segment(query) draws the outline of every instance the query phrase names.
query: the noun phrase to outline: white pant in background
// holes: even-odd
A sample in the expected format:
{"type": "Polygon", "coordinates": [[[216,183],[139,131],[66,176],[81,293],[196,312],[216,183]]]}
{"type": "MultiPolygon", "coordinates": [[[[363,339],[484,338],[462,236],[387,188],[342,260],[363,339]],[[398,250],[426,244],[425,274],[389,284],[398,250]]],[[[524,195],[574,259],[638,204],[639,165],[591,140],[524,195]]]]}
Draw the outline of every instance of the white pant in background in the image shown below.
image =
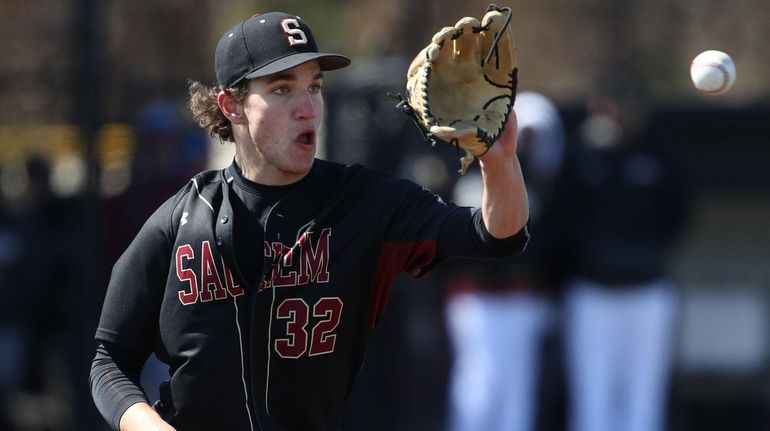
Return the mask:
{"type": "Polygon", "coordinates": [[[446,310],[449,335],[453,347],[454,361],[450,383],[449,430],[454,431],[533,431],[535,421],[541,341],[550,319],[550,308],[546,300],[528,293],[518,292],[490,293],[486,292],[465,292],[452,295],[448,301],[446,310]]]}
{"type": "Polygon", "coordinates": [[[582,280],[569,284],[566,294],[564,325],[566,368],[569,391],[569,431],[660,431],[665,428],[666,408],[673,342],[676,326],[678,296],[672,285],[662,281],[630,287],[612,287],[582,280]]]}

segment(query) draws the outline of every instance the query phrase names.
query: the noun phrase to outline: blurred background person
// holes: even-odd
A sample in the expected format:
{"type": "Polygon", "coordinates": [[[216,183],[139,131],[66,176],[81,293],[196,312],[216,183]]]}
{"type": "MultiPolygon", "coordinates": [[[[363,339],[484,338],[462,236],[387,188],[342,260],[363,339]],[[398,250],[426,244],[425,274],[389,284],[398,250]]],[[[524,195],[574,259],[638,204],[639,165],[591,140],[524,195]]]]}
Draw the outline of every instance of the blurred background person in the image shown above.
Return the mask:
{"type": "Polygon", "coordinates": [[[0,299],[0,403],[0,429],[16,430],[20,423],[18,407],[24,405],[55,410],[61,407],[61,403],[49,402],[46,393],[60,390],[48,378],[51,365],[62,361],[59,339],[71,329],[71,324],[62,318],[67,314],[66,301],[52,300],[50,289],[54,288],[64,297],[72,296],[72,276],[65,259],[60,259],[50,250],[64,250],[63,239],[71,210],[52,194],[50,187],[50,168],[47,161],[42,155],[34,154],[28,160],[0,173],[0,299]]]}
{"type": "Polygon", "coordinates": [[[685,225],[689,196],[684,187],[684,174],[675,148],[655,130],[648,114],[641,85],[633,76],[616,70],[600,78],[598,85],[587,98],[587,116],[578,129],[578,137],[569,154],[556,200],[564,248],[568,249],[570,266],[564,294],[563,332],[568,390],[570,431],[659,431],[665,429],[667,398],[677,320],[678,292],[666,273],[671,252],[685,225]]]}
{"type": "Polygon", "coordinates": [[[4,198],[0,194],[0,294],[3,299],[0,317],[0,408],[0,429],[11,429],[11,421],[9,400],[20,388],[22,375],[25,368],[27,335],[26,326],[23,321],[23,299],[19,296],[23,291],[15,287],[18,281],[18,265],[22,258],[21,248],[22,240],[9,212],[4,198]]]}
{"type": "MultiPolygon", "coordinates": [[[[168,98],[159,98],[150,101],[138,108],[133,124],[136,135],[135,147],[130,167],[130,182],[126,190],[106,201],[109,254],[105,260],[110,263],[116,260],[154,209],[164,201],[166,196],[178,189],[179,184],[183,184],[206,166],[209,144],[205,133],[200,131],[186,113],[184,103],[168,98]]],[[[105,264],[108,273],[111,265],[105,264]]],[[[108,279],[109,274],[105,274],[104,280],[108,279]]]]}
{"type": "MultiPolygon", "coordinates": [[[[518,117],[519,151],[530,204],[530,225],[533,235],[528,248],[522,256],[492,264],[481,262],[470,265],[458,265],[443,275],[449,294],[446,307],[448,333],[453,347],[454,362],[450,376],[449,393],[449,429],[453,431],[497,430],[516,431],[534,430],[536,425],[540,355],[544,335],[548,329],[553,307],[548,296],[538,247],[540,229],[547,229],[541,222],[542,209],[549,204],[553,181],[560,167],[564,150],[564,132],[561,118],[556,106],[543,95],[533,92],[521,92],[517,96],[514,108],[518,117]]],[[[479,193],[480,175],[475,170],[458,179],[454,192],[454,201],[462,205],[482,199],[479,193]]]]}

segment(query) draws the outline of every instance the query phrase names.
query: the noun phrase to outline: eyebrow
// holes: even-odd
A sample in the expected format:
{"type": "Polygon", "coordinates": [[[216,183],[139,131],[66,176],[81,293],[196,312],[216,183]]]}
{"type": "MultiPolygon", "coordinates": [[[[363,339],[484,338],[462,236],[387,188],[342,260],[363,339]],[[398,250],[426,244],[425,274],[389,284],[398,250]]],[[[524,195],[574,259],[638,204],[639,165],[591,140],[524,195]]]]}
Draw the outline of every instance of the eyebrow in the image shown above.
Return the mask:
{"type": "MultiPolygon", "coordinates": [[[[280,73],[267,77],[265,82],[268,84],[278,81],[284,80],[287,81],[295,81],[298,79],[296,74],[289,72],[283,72],[285,73],[280,73]]],[[[323,79],[323,72],[319,72],[313,76],[312,80],[319,80],[323,79]]]]}

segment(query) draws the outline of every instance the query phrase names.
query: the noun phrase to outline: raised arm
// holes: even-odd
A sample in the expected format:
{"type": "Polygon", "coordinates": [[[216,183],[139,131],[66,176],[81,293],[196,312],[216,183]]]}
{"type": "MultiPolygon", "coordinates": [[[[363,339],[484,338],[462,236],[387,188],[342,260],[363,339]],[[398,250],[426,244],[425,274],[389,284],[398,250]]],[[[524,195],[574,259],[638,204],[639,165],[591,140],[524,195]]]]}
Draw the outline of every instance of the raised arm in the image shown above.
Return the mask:
{"type": "Polygon", "coordinates": [[[512,236],[521,230],[527,222],[529,217],[529,208],[527,194],[519,161],[516,154],[517,144],[517,123],[516,114],[512,111],[509,117],[504,133],[496,143],[490,147],[488,152],[479,158],[483,180],[482,211],[485,226],[490,234],[497,238],[504,238],[512,236]]]}

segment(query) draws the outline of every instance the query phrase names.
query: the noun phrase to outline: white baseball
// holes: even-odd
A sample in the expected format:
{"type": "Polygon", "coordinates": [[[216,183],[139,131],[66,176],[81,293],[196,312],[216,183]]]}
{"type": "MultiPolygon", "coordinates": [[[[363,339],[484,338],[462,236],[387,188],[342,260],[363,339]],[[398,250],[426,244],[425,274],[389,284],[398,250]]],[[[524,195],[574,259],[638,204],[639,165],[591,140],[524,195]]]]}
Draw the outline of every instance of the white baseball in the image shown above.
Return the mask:
{"type": "Polygon", "coordinates": [[[728,54],[717,50],[707,50],[697,55],[693,60],[691,64],[690,73],[693,84],[700,91],[709,95],[719,95],[725,93],[732,87],[735,82],[736,76],[736,70],[734,62],[728,54]]]}

